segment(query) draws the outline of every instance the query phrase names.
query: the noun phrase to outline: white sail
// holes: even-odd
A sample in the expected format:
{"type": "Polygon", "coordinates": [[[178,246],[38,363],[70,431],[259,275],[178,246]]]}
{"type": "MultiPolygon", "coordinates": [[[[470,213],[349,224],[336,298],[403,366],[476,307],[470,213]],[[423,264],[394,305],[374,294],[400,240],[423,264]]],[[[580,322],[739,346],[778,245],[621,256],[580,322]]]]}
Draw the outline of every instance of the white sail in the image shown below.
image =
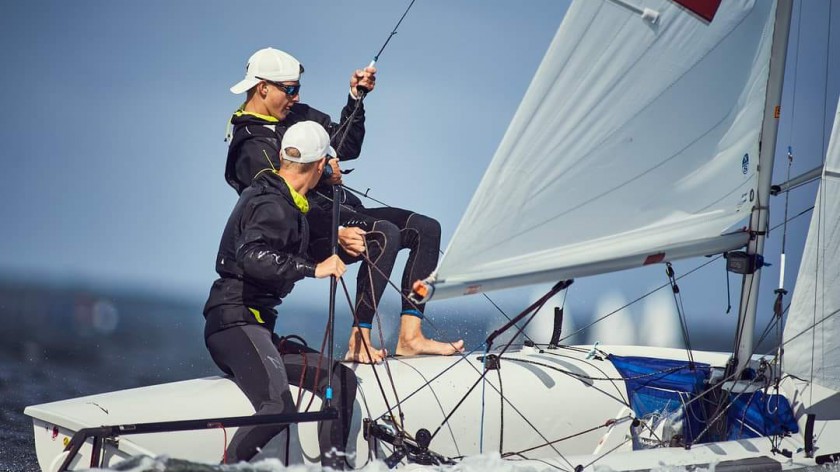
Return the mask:
{"type": "Polygon", "coordinates": [[[812,216],[806,243],[784,332],[785,351],[784,364],[785,372],[835,390],[840,390],[840,253],[840,152],[840,102],[838,108],[824,166],[821,182],[812,216]]]}
{"type": "Polygon", "coordinates": [[[748,239],[740,227],[752,208],[776,2],[739,0],[723,2],[709,24],[669,0],[638,1],[640,6],[660,13],[655,24],[627,8],[605,0],[585,0],[572,4],[452,239],[438,269],[435,298],[620,270],[653,262],[716,253],[742,246],[748,239]]]}

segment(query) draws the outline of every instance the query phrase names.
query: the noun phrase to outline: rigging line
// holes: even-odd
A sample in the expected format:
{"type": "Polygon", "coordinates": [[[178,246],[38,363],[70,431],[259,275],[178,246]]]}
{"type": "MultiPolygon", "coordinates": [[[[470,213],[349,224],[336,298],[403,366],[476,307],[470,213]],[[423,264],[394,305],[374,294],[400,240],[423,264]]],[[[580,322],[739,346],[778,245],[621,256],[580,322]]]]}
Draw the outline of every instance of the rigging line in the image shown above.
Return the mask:
{"type": "Polygon", "coordinates": [[[684,403],[684,408],[696,402],[701,401],[705,401],[705,396],[710,393],[719,388],[720,385],[735,378],[736,374],[732,373],[724,377],[717,383],[704,390],[699,393],[692,399],[684,403]]]}
{"type": "MultiPolygon", "coordinates": [[[[554,366],[524,359],[508,358],[501,358],[500,356],[500,360],[505,360],[539,366],[552,370],[554,370],[558,372],[577,379],[584,383],[585,380],[593,380],[612,381],[617,379],[601,378],[591,378],[578,374],[569,371],[565,371],[554,366]]],[[[604,395],[618,402],[625,406],[630,407],[629,402],[621,396],[617,396],[602,389],[602,388],[587,384],[588,385],[604,395]]]]}
{"type": "Polygon", "coordinates": [[[822,138],[821,142],[822,146],[822,162],[825,163],[825,157],[827,153],[826,131],[826,127],[828,112],[828,95],[829,75],[830,49],[832,34],[831,20],[832,12],[832,2],[829,2],[828,7],[828,13],[826,17],[828,28],[827,41],[826,39],[825,69],[823,98],[822,131],[822,138]]]}
{"type": "Polygon", "coordinates": [[[498,355],[501,356],[507,351],[512,344],[515,339],[517,338],[536,316],[538,313],[547,302],[549,298],[545,298],[537,307],[533,309],[533,312],[525,323],[521,326],[517,326],[517,332],[510,339],[498,355]]]}
{"type": "MultiPolygon", "coordinates": [[[[822,216],[822,211],[824,200],[824,192],[819,191],[819,202],[821,210],[811,217],[817,219],[816,226],[817,226],[815,247],[817,248],[813,272],[814,280],[820,282],[820,265],[821,261],[819,248],[821,247],[823,225],[822,216]]],[[[813,383],[814,378],[814,374],[816,350],[816,341],[817,329],[811,330],[811,353],[810,382],[813,383]]],[[[813,297],[814,308],[812,314],[812,320],[816,327],[817,310],[819,309],[818,302],[818,292],[825,287],[819,287],[815,282],[813,297]]]]}
{"type": "MultiPolygon", "coordinates": [[[[394,358],[394,361],[399,363],[405,368],[413,370],[419,377],[426,381],[427,379],[423,371],[413,364],[406,362],[401,362],[398,358],[394,358]]],[[[447,428],[453,447],[455,447],[457,453],[461,453],[459,446],[455,437],[455,433],[450,424],[447,428]]],[[[444,407],[440,397],[435,389],[430,388],[429,391],[436,403],[438,408],[442,411],[444,407]]],[[[449,458],[454,460],[463,459],[464,456],[449,456],[449,458]]]]}
{"type": "MultiPolygon", "coordinates": [[[[586,330],[601,321],[636,303],[662,289],[669,286],[669,283],[665,283],[644,294],[611,312],[600,317],[587,325],[560,339],[561,342],[577,334],[586,330]]],[[[717,255],[704,263],[676,278],[676,280],[680,280],[685,277],[721,258],[723,255],[717,255]]]]}
{"type": "MultiPolygon", "coordinates": [[[[577,352],[589,352],[589,348],[580,347],[576,346],[561,345],[556,347],[559,349],[568,350],[570,351],[577,352]]],[[[541,346],[548,346],[547,342],[546,344],[541,344],[541,346]]],[[[550,354],[559,356],[559,354],[555,354],[549,352],[550,354]]]]}
{"type": "Polygon", "coordinates": [[[686,345],[688,352],[688,358],[690,363],[694,363],[693,349],[691,344],[686,315],[686,311],[684,307],[683,300],[680,293],[679,296],[679,303],[680,315],[682,319],[683,328],[685,332],[684,337],[686,345]]]}
{"type": "MultiPolygon", "coordinates": [[[[542,432],[506,397],[503,397],[504,401],[516,412],[523,421],[537,433],[542,440],[548,442],[548,440],[542,432]]],[[[549,445],[555,453],[562,459],[571,467],[574,469],[574,467],[568,459],[553,445],[549,445]]],[[[495,388],[491,383],[490,386],[495,388]]]]}
{"type": "MultiPolygon", "coordinates": [[[[784,264],[784,256],[786,248],[787,226],[789,206],[789,192],[785,192],[785,196],[784,215],[782,225],[783,225],[781,249],[782,257],[782,264],[784,264]]],[[[789,145],[787,155],[788,161],[786,181],[790,181],[790,176],[793,159],[792,149],[789,145]]],[[[784,273],[780,274],[780,282],[779,289],[783,288],[784,273]]],[[[780,268],[783,269],[784,265],[780,268]]]]}
{"type": "MultiPolygon", "coordinates": [[[[731,380],[735,378],[737,374],[733,372],[728,375],[724,377],[716,384],[712,386],[701,392],[692,399],[687,402],[683,405],[686,407],[697,401],[701,400],[709,393],[713,391],[718,388],[726,382],[731,380]]],[[[753,347],[750,357],[755,354],[755,347],[753,347]]],[[[834,314],[840,313],[840,309],[838,309],[834,314]]],[[[789,374],[788,373],[787,377],[795,377],[789,374]]],[[[803,331],[800,335],[805,333],[807,331],[803,331]]]]}
{"type": "MultiPolygon", "coordinates": [[[[514,341],[524,329],[533,319],[542,307],[543,307],[550,297],[546,297],[544,296],[541,303],[534,308],[533,309],[533,313],[528,320],[520,327],[518,327],[517,333],[513,336],[499,353],[499,359],[504,354],[514,341]]],[[[485,399],[486,375],[482,387],[481,422],[480,452],[483,452],[483,435],[484,427],[485,399]]],[[[497,335],[498,330],[491,335],[485,345],[485,354],[483,360],[485,373],[487,370],[487,365],[488,351],[490,347],[491,339],[497,335]]],[[[499,393],[502,399],[504,399],[500,385],[499,393]]],[[[514,323],[512,319],[510,323],[514,323]]],[[[499,329],[505,329],[504,327],[499,329]]]]}
{"type": "MultiPolygon", "coordinates": [[[[591,362],[585,359],[581,359],[571,356],[559,354],[547,351],[544,351],[540,353],[581,362],[598,371],[605,377],[610,377],[597,363],[591,362]]],[[[610,380],[618,395],[622,400],[623,403],[629,403],[629,399],[624,398],[626,391],[619,387],[616,381],[610,380]]],[[[577,352],[588,352],[588,348],[577,352]]]]}
{"type": "MultiPolygon", "coordinates": [[[[529,427],[544,441],[549,442],[545,436],[508,398],[501,396],[502,400],[510,406],[529,427]]],[[[443,423],[438,427],[432,435],[432,439],[447,421],[455,411],[466,399],[479,382],[481,382],[486,375],[487,370],[484,370],[474,384],[466,393],[445,419],[443,423]]],[[[551,446],[554,452],[567,463],[570,467],[574,468],[570,461],[558,450],[552,445],[551,446]]],[[[500,390],[490,383],[491,388],[500,393],[500,390]]]]}
{"type": "MultiPolygon", "coordinates": [[[[494,331],[486,338],[486,342],[489,348],[497,337],[510,329],[517,322],[521,320],[532,312],[536,313],[546,302],[560,291],[566,288],[573,283],[573,280],[563,280],[558,282],[547,292],[538,299],[528,306],[515,317],[507,323],[494,331]]],[[[502,350],[502,354],[513,343],[513,337],[502,350]]],[[[518,329],[521,332],[524,326],[518,329]]]]}
{"type": "MultiPolygon", "coordinates": [[[[369,267],[374,268],[399,295],[403,301],[407,302],[412,308],[419,311],[418,305],[413,302],[406,294],[402,293],[401,288],[397,287],[390,279],[388,275],[383,272],[380,268],[373,263],[366,253],[363,253],[359,255],[368,263],[369,267]]],[[[435,330],[438,335],[442,334],[442,330],[437,327],[430,319],[424,317],[424,321],[435,330]]],[[[331,201],[333,199],[318,191],[319,195],[331,201]]],[[[447,343],[454,349],[456,348],[452,342],[447,343]]],[[[344,207],[351,211],[355,211],[352,208],[345,206],[344,207]]],[[[477,372],[479,370],[473,366],[477,372]]],[[[463,354],[456,351],[456,353],[463,354]]]]}
{"type": "MultiPolygon", "coordinates": [[[[827,107],[829,66],[831,38],[832,28],[831,27],[832,5],[829,1],[827,20],[828,28],[828,35],[826,43],[824,91],[823,108],[821,133],[822,137],[821,141],[822,147],[823,165],[825,165],[828,145],[825,138],[826,128],[827,107]]],[[[814,307],[812,320],[814,321],[813,327],[815,328],[818,323],[816,321],[818,305],[817,306],[818,290],[824,290],[825,278],[819,278],[822,261],[820,254],[823,226],[822,211],[817,213],[817,239],[815,247],[818,248],[816,259],[814,266],[814,273],[815,281],[819,281],[820,287],[815,284],[814,297],[814,307]]],[[[811,383],[813,383],[814,377],[816,350],[816,343],[817,329],[812,329],[811,355],[810,378],[811,383]]],[[[820,191],[820,209],[824,208],[824,192],[820,191]]],[[[821,319],[820,323],[828,317],[821,319]]],[[[825,168],[822,173],[825,175],[825,168]]]]}
{"type": "Polygon", "coordinates": [[[482,375],[481,408],[479,435],[479,454],[483,454],[484,421],[485,415],[485,402],[486,382],[487,363],[489,346],[485,343],[484,355],[482,359],[484,375],[482,375]]]}
{"type": "MultiPolygon", "coordinates": [[[[317,388],[320,376],[321,367],[323,363],[324,355],[323,355],[329,334],[329,322],[325,328],[324,335],[322,339],[322,343],[320,347],[319,354],[317,361],[317,367],[313,384],[313,388],[311,394],[310,399],[304,411],[308,412],[315,398],[315,391],[317,388]]],[[[305,377],[306,363],[306,356],[304,353],[302,356],[304,360],[304,371],[301,376],[301,384],[298,399],[299,400],[302,396],[300,392],[303,391],[302,384],[305,377]]],[[[331,358],[330,366],[328,367],[329,373],[328,375],[332,376],[335,361],[331,358]]],[[[300,405],[300,400],[298,401],[297,405],[300,405]]]]}
{"type": "Polygon", "coordinates": [[[729,272],[725,266],[724,267],[724,271],[726,283],[727,295],[727,305],[726,314],[729,314],[731,311],[731,294],[730,283],[729,272]]]}
{"type": "MultiPolygon", "coordinates": [[[[504,397],[504,401],[518,414],[520,418],[538,434],[542,438],[547,441],[547,440],[539,429],[508,399],[504,397]]],[[[404,401],[423,389],[453,366],[464,359],[462,358],[448,368],[421,386],[405,398],[402,400],[404,401]]],[[[491,382],[490,385],[496,392],[500,392],[491,382]]],[[[562,457],[561,453],[555,449],[555,452],[562,457]]],[[[381,415],[375,419],[380,419],[383,415],[381,415]]],[[[475,349],[469,354],[475,353],[475,349]]],[[[476,368],[470,364],[474,369],[478,372],[476,368]]]]}
{"type": "MultiPolygon", "coordinates": [[[[613,386],[617,386],[615,382],[625,382],[629,380],[635,380],[654,377],[660,379],[666,377],[672,373],[682,370],[682,366],[635,376],[623,378],[612,378],[608,376],[601,370],[600,371],[605,374],[605,377],[594,377],[563,370],[554,366],[524,359],[508,358],[506,357],[501,359],[535,365],[559,372],[582,381],[586,380],[597,381],[607,381],[611,382],[613,386]]],[[[590,386],[604,395],[630,408],[629,400],[624,398],[620,391],[618,398],[598,387],[590,386]]]]}
{"type": "MultiPolygon", "coordinates": [[[[380,268],[375,265],[365,253],[361,253],[361,257],[368,263],[369,267],[373,267],[380,275],[386,279],[387,284],[391,286],[399,294],[403,301],[407,302],[412,308],[419,311],[418,305],[413,302],[406,294],[402,293],[402,290],[393,283],[390,279],[380,268]]],[[[435,330],[436,334],[440,335],[443,331],[435,325],[428,317],[424,317],[424,321],[435,330]]],[[[451,347],[456,350],[455,354],[465,355],[463,353],[457,350],[452,342],[447,342],[451,347]]],[[[473,366],[477,373],[478,369],[473,366]]]]}
{"type": "Polygon", "coordinates": [[[504,430],[504,405],[503,401],[504,397],[503,390],[503,383],[501,373],[501,369],[496,369],[499,383],[500,405],[500,421],[499,444],[499,454],[501,455],[503,452],[504,430]]]}
{"type": "MultiPolygon", "coordinates": [[[[461,362],[468,359],[468,356],[475,354],[480,349],[484,346],[483,342],[482,344],[460,357],[448,367],[421,385],[405,397],[404,397],[400,403],[404,403],[413,396],[427,387],[432,383],[461,362]]],[[[380,419],[385,415],[383,414],[373,420],[375,421],[380,419]]]]}
{"type": "Polygon", "coordinates": [[[378,61],[379,57],[386,47],[390,41],[393,36],[397,34],[397,30],[400,25],[412,7],[416,0],[412,0],[388,37],[378,52],[374,57],[371,66],[378,61]]]}
{"type": "Polygon", "coordinates": [[[614,452],[632,440],[632,436],[629,437],[622,442],[617,445],[594,459],[590,462],[582,467],[581,470],[585,470],[588,467],[599,461],[608,455],[614,452]]]}
{"type": "MultiPolygon", "coordinates": [[[[558,443],[570,439],[607,427],[609,427],[621,421],[632,418],[631,414],[623,417],[609,420],[603,424],[554,440],[550,443],[558,443]]],[[[518,451],[501,454],[502,458],[508,457],[514,455],[520,456],[525,453],[547,446],[549,444],[542,444],[518,451]]]]}
{"type": "MultiPolygon", "coordinates": [[[[543,440],[548,441],[539,429],[523,414],[521,412],[516,406],[511,403],[509,399],[505,398],[504,397],[504,401],[508,403],[513,410],[521,417],[523,421],[531,427],[543,440]]],[[[388,284],[392,286],[406,301],[416,309],[416,304],[405,296],[399,288],[398,288],[386,277],[388,284]]],[[[373,267],[375,267],[378,272],[384,276],[384,273],[379,268],[372,264],[370,264],[370,260],[365,253],[361,256],[373,267]]],[[[565,460],[570,467],[574,467],[557,449],[552,446],[556,454],[565,460]]],[[[475,370],[480,374],[479,382],[487,372],[480,372],[475,366],[470,363],[467,364],[475,370]]],[[[412,395],[429,384],[431,382],[428,382],[422,386],[417,390],[410,395],[412,395]]],[[[437,331],[440,331],[434,324],[427,320],[432,327],[437,331]]],[[[466,359],[466,357],[463,353],[459,353],[462,359],[466,359]]],[[[498,392],[498,389],[490,383],[491,387],[498,392]]],[[[459,404],[463,402],[465,398],[462,398],[459,404]]],[[[436,379],[442,373],[435,377],[436,379]]],[[[448,368],[444,370],[444,372],[449,369],[448,368]]],[[[377,420],[382,417],[381,415],[377,420]]],[[[545,302],[543,300],[543,305],[545,302]]],[[[467,396],[469,393],[467,391],[467,396]]],[[[438,426],[438,431],[440,428],[438,426]]],[[[448,421],[448,417],[447,419],[446,421],[448,421]]],[[[473,387],[472,386],[471,391],[473,387]]]]}
{"type": "MultiPolygon", "coordinates": [[[[363,102],[367,95],[368,91],[361,86],[357,86],[359,93],[359,95],[353,110],[345,122],[339,125],[336,130],[334,136],[341,132],[344,126],[343,134],[339,142],[338,149],[341,148],[348,134],[349,128],[349,124],[352,123],[357,112],[361,107],[363,102]]],[[[397,29],[404,19],[413,5],[415,0],[412,0],[410,4],[401,17],[388,37],[385,42],[368,67],[373,67],[381,54],[390,41],[393,36],[397,34],[397,29]]]]}
{"type": "MultiPolygon", "coordinates": [[[[374,364],[370,364],[379,389],[387,409],[387,414],[392,414],[393,409],[390,405],[387,395],[377,370],[374,364]]],[[[346,284],[342,277],[342,287],[351,312],[353,315],[354,319],[358,324],[358,317],[353,306],[346,284]]],[[[368,358],[371,359],[369,346],[362,336],[360,336],[363,346],[368,354],[368,358]]],[[[402,432],[402,422],[397,426],[402,432]]],[[[386,414],[384,413],[376,419],[382,418],[386,414]]]]}
{"type": "Polygon", "coordinates": [[[686,346],[686,350],[689,363],[692,367],[694,365],[694,361],[686,319],[679,288],[674,278],[675,274],[671,262],[666,262],[666,274],[672,290],[672,293],[676,307],[684,342],[686,346]]]}
{"type": "MultiPolygon", "coordinates": [[[[369,199],[387,208],[393,208],[392,206],[382,201],[370,196],[367,192],[362,192],[346,185],[342,184],[344,188],[358,195],[369,199]]],[[[503,316],[509,321],[511,320],[510,316],[493,300],[486,293],[482,292],[481,295],[485,299],[503,316]]],[[[526,333],[525,334],[526,339],[534,342],[526,333]]],[[[444,251],[439,249],[439,253],[443,256],[444,251]]],[[[565,295],[564,297],[564,304],[565,302],[565,295]]]]}
{"type": "Polygon", "coordinates": [[[774,313],[776,329],[777,348],[776,351],[777,362],[772,366],[773,372],[773,378],[775,382],[775,388],[778,392],[780,378],[782,376],[784,361],[784,351],[781,347],[784,339],[784,332],[782,323],[784,312],[774,313]]]}
{"type": "Polygon", "coordinates": [[[797,95],[796,92],[796,87],[798,76],[798,65],[800,54],[801,44],[800,39],[802,16],[803,2],[799,2],[799,11],[797,17],[797,26],[796,41],[797,47],[795,51],[794,67],[794,71],[792,89],[794,92],[792,93],[791,114],[788,142],[790,144],[792,138],[795,119],[796,108],[795,107],[797,95]]]}
{"type": "Polygon", "coordinates": [[[435,439],[434,438],[445,424],[447,424],[451,417],[464,402],[469,396],[478,384],[483,380],[485,376],[487,371],[485,370],[462,397],[452,409],[445,417],[444,419],[431,435],[431,440],[435,439]]]}
{"type": "MultiPolygon", "coordinates": [[[[773,328],[778,327],[779,323],[775,320],[771,320],[765,327],[759,339],[756,343],[756,346],[760,346],[760,345],[769,335],[773,328]]],[[[778,360],[780,358],[777,352],[773,357],[774,360],[778,360]]],[[[762,355],[768,357],[769,353],[762,355]]]]}
{"type": "MultiPolygon", "coordinates": [[[[507,357],[498,357],[503,360],[526,363],[541,366],[582,380],[603,381],[624,381],[637,380],[659,376],[658,379],[664,378],[673,373],[683,369],[686,366],[673,367],[671,368],[628,377],[621,377],[613,378],[608,376],[604,377],[593,377],[588,375],[584,375],[561,369],[557,367],[530,360],[507,357]]],[[[630,406],[626,402],[622,402],[626,406],[630,406]]]]}
{"type": "MultiPolygon", "coordinates": [[[[415,0],[412,0],[411,2],[393,29],[380,49],[374,57],[373,60],[368,67],[373,67],[388,44],[393,36],[397,34],[398,28],[414,4],[415,0]]],[[[360,94],[353,111],[344,125],[349,124],[359,108],[360,108],[367,95],[367,91],[360,87],[360,94]]],[[[345,130],[338,147],[340,148],[344,141],[347,135],[347,130],[345,130]]],[[[341,129],[341,125],[340,125],[335,134],[337,134],[341,129]]]]}
{"type": "MultiPolygon", "coordinates": [[[[781,325],[780,319],[774,316],[769,320],[767,325],[756,343],[756,350],[759,345],[767,338],[774,327],[780,327],[781,325]]],[[[779,344],[781,346],[781,340],[779,344]]],[[[779,357],[777,355],[773,357],[779,357]]]]}
{"type": "MultiPolygon", "coordinates": [[[[384,347],[383,331],[381,321],[381,316],[378,311],[378,306],[373,293],[374,288],[373,274],[371,268],[372,264],[368,263],[368,274],[371,290],[370,294],[379,333],[380,345],[384,347]]],[[[401,405],[400,399],[396,389],[395,383],[387,359],[384,362],[385,369],[389,379],[396,402],[401,423],[405,422],[405,417],[401,405]]],[[[368,246],[366,238],[362,238],[365,250],[365,254],[368,254],[368,246]]]]}
{"type": "Polygon", "coordinates": [[[794,340],[799,337],[809,332],[809,331],[813,331],[816,327],[826,321],[830,318],[840,313],[840,309],[838,309],[833,312],[817,321],[796,335],[784,342],[783,345],[786,345],[794,340]]]}
{"type": "Polygon", "coordinates": [[[393,206],[388,204],[369,195],[370,188],[368,188],[368,192],[362,192],[346,185],[347,184],[341,184],[345,189],[350,191],[362,197],[364,197],[377,203],[385,207],[389,208],[393,208],[393,206]]]}
{"type": "MultiPolygon", "coordinates": [[[[481,295],[494,307],[509,321],[512,321],[512,318],[505,313],[501,308],[501,307],[496,304],[496,302],[491,299],[486,293],[482,292],[481,295]]],[[[533,340],[527,333],[523,333],[526,339],[537,344],[533,340]]],[[[563,303],[565,303],[565,297],[564,295],[563,303]]]]}
{"type": "Polygon", "coordinates": [[[338,146],[336,146],[336,152],[342,148],[350,129],[349,125],[353,123],[357,113],[361,108],[363,102],[366,95],[362,95],[357,99],[353,109],[349,115],[342,121],[332,134],[331,139],[341,133],[342,133],[341,137],[339,140],[338,146]]]}
{"type": "MultiPolygon", "coordinates": [[[[789,208],[789,192],[785,192],[785,198],[783,224],[779,276],[779,285],[776,291],[777,298],[774,304],[774,313],[773,318],[778,317],[781,322],[782,313],[779,312],[777,305],[780,306],[787,291],[784,287],[786,251],[787,225],[789,208]]],[[[777,323],[777,355],[779,372],[781,374],[783,354],[782,344],[783,338],[783,332],[781,328],[781,323],[777,323]]],[[[793,159],[792,148],[788,145],[788,161],[786,181],[790,181],[790,176],[793,159]]],[[[778,366],[773,366],[773,376],[777,381],[776,367],[778,366]]],[[[794,77],[794,84],[796,79],[794,77]]]]}
{"type": "MultiPolygon", "coordinates": [[[[693,444],[697,444],[700,439],[708,432],[711,427],[717,423],[723,415],[725,413],[733,406],[736,400],[746,393],[746,390],[735,394],[735,398],[727,402],[725,406],[721,403],[718,409],[712,419],[704,429],[694,439],[693,444]]],[[[754,390],[753,392],[748,392],[753,395],[755,392],[754,390]]],[[[730,394],[732,393],[730,390],[730,394]]]]}
{"type": "Polygon", "coordinates": [[[812,206],[809,207],[801,211],[797,214],[783,222],[781,222],[770,228],[771,231],[777,229],[781,226],[786,223],[788,223],[804,215],[811,211],[816,207],[812,205],[812,206]]]}

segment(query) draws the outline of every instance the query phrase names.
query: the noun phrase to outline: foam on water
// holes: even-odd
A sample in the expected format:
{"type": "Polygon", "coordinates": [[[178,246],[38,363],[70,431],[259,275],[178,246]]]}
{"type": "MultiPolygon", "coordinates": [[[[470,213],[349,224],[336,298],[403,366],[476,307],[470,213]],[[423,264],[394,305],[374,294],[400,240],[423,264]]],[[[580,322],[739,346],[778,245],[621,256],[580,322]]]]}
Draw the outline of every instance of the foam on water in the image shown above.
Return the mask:
{"type": "MultiPolygon", "coordinates": [[[[228,465],[205,464],[174,459],[163,456],[154,458],[146,456],[136,456],[110,469],[91,469],[92,471],[147,472],[315,472],[330,471],[334,469],[313,465],[297,465],[285,466],[278,459],[267,459],[251,464],[244,463],[228,465]]],[[[532,472],[555,471],[559,469],[547,465],[543,467],[527,465],[517,461],[502,460],[498,453],[468,456],[454,466],[424,466],[413,464],[398,469],[404,471],[453,472],[532,472]]],[[[376,460],[357,470],[365,472],[386,472],[390,470],[384,462],[376,460]]],[[[823,466],[804,469],[813,472],[840,472],[840,464],[831,464],[823,466]]],[[[689,472],[685,467],[662,465],[650,471],[655,472],[689,472]]],[[[691,472],[715,472],[717,464],[710,464],[709,468],[691,468],[691,472]]],[[[611,472],[611,468],[594,466],[594,472],[611,472]]]]}

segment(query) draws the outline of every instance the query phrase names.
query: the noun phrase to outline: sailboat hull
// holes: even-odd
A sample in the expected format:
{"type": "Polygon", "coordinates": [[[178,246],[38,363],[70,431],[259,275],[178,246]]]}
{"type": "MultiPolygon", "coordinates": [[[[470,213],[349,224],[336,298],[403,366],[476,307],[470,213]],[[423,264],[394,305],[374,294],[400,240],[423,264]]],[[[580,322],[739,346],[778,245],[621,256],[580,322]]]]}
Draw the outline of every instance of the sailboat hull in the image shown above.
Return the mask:
{"type": "MultiPolygon", "coordinates": [[[[372,418],[382,425],[400,421],[407,433],[414,436],[421,428],[436,433],[429,449],[444,456],[455,457],[503,451],[516,464],[526,465],[532,460],[553,462],[564,468],[587,463],[608,452],[596,465],[608,465],[616,470],[633,470],[654,467],[661,462],[669,464],[699,464],[766,457],[778,467],[788,468],[794,462],[769,450],[767,438],[698,445],[687,451],[679,447],[635,452],[629,434],[631,411],[627,406],[627,388],[611,361],[591,357],[588,348],[564,348],[548,351],[526,347],[503,355],[498,368],[489,370],[484,381],[479,381],[485,362],[483,354],[470,354],[462,358],[433,356],[389,359],[388,366],[395,381],[392,387],[382,365],[377,367],[382,389],[370,365],[352,365],[360,384],[354,409],[348,464],[359,469],[372,458],[386,458],[392,451],[391,445],[364,437],[361,418],[372,418]],[[466,394],[466,401],[456,407],[466,394]]],[[[211,377],[114,392],[27,407],[25,413],[33,418],[35,442],[40,466],[45,471],[56,470],[63,460],[63,447],[73,433],[84,427],[248,415],[254,410],[234,382],[225,377],[211,377]]],[[[167,456],[205,463],[220,463],[235,428],[134,435],[125,435],[104,445],[103,464],[109,467],[134,455],[167,456]]],[[[320,463],[315,423],[302,423],[296,427],[295,451],[290,455],[293,462],[320,463]]],[[[667,348],[604,347],[613,354],[685,360],[686,352],[667,348]]],[[[695,352],[696,361],[723,366],[728,354],[695,352]]],[[[84,468],[90,466],[91,444],[88,440],[70,468],[84,468]]],[[[785,447],[792,451],[804,448],[801,434],[783,439],[785,447]]],[[[820,424],[826,438],[840,436],[836,421],[820,424]]],[[[786,393],[802,418],[805,410],[795,391],[786,393]]],[[[310,394],[303,392],[301,409],[310,403],[310,394]]],[[[320,401],[315,397],[309,410],[320,409],[320,401]]]]}

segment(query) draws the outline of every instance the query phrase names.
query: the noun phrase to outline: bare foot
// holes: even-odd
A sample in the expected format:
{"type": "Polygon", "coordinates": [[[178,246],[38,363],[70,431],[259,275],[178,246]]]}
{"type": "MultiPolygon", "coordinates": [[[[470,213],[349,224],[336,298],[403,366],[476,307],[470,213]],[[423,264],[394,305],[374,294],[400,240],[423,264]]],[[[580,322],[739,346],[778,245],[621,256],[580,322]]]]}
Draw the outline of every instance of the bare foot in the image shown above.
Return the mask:
{"type": "Polygon", "coordinates": [[[451,343],[435,341],[424,336],[421,329],[422,319],[418,317],[409,315],[402,315],[401,320],[400,333],[395,354],[406,356],[426,354],[437,355],[450,355],[464,351],[462,339],[451,343]]]}
{"type": "Polygon", "coordinates": [[[396,354],[406,356],[426,354],[437,355],[450,355],[464,351],[462,339],[451,343],[436,341],[425,337],[421,329],[421,319],[417,317],[408,315],[401,316],[401,323],[400,334],[396,350],[396,354]]]}
{"type": "Polygon", "coordinates": [[[416,336],[410,339],[406,339],[401,335],[396,348],[396,355],[407,356],[426,354],[437,355],[451,355],[464,351],[463,340],[459,340],[451,343],[435,341],[420,334],[420,336],[416,336]]]}
{"type": "Polygon", "coordinates": [[[370,364],[380,362],[386,357],[387,353],[384,349],[378,349],[373,346],[370,340],[370,329],[354,327],[351,332],[350,338],[348,344],[348,351],[345,356],[345,361],[370,364]]]}

